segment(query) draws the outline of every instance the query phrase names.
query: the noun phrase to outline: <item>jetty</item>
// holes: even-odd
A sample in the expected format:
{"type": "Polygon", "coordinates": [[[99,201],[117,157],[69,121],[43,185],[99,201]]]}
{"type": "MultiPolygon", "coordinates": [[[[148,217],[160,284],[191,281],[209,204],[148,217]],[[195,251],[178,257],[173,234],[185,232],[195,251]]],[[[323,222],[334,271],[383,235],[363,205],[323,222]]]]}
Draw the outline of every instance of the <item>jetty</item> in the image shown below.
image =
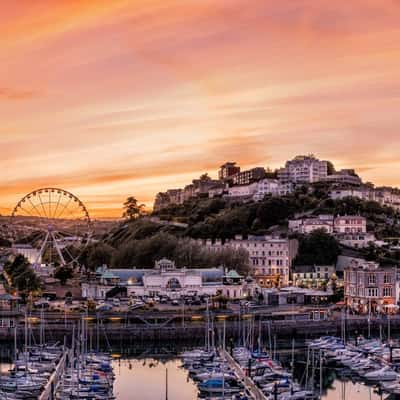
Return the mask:
{"type": "Polygon", "coordinates": [[[68,359],[68,351],[64,350],[63,354],[55,370],[50,377],[42,393],[39,397],[39,400],[51,400],[55,399],[55,394],[57,386],[65,371],[68,359]]]}
{"type": "Polygon", "coordinates": [[[221,356],[225,359],[230,367],[235,373],[244,385],[247,391],[252,397],[255,400],[267,400],[267,398],[261,390],[255,385],[253,381],[250,377],[246,376],[243,370],[240,366],[226,350],[222,349],[220,351],[221,356]]]}

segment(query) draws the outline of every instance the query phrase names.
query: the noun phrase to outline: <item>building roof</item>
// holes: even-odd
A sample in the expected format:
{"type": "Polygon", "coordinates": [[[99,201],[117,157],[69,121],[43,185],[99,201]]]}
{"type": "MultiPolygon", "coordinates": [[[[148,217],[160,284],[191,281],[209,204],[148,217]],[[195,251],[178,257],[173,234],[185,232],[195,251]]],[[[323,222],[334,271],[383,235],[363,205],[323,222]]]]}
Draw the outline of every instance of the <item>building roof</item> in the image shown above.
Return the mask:
{"type": "Polygon", "coordinates": [[[315,271],[315,266],[313,265],[301,265],[299,266],[294,266],[293,268],[293,272],[296,273],[314,273],[315,271]]]}
{"type": "Polygon", "coordinates": [[[243,277],[242,276],[238,274],[239,273],[235,270],[231,270],[223,277],[228,278],[234,278],[238,279],[243,277]]]}
{"type": "Polygon", "coordinates": [[[108,270],[104,272],[101,276],[102,279],[113,279],[118,278],[118,276],[114,274],[111,270],[108,270]]]}
{"type": "Polygon", "coordinates": [[[352,261],[356,261],[361,263],[366,261],[364,259],[355,257],[340,255],[338,258],[336,265],[336,271],[340,271],[343,272],[346,267],[350,265],[352,261]]]}
{"type": "MultiPolygon", "coordinates": [[[[109,269],[102,275],[103,279],[106,273],[109,279],[118,278],[120,279],[121,283],[128,282],[128,280],[132,280],[135,284],[139,284],[143,282],[143,277],[145,274],[160,273],[160,270],[152,269],[109,269]]],[[[186,271],[189,273],[193,273],[201,275],[203,283],[208,282],[217,282],[221,281],[224,274],[223,268],[221,267],[219,268],[190,269],[180,269],[176,271],[180,272],[186,271]]]]}

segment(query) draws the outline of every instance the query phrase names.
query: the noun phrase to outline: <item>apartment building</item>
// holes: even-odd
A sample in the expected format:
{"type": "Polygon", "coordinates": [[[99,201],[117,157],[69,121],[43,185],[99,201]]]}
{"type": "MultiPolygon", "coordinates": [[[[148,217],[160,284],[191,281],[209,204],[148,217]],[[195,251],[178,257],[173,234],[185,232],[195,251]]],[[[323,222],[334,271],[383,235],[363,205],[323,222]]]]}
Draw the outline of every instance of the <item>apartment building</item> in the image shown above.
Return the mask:
{"type": "Polygon", "coordinates": [[[337,216],[334,221],[334,229],[336,233],[340,234],[363,233],[367,233],[367,222],[366,218],[359,216],[337,216]]]}
{"type": "Polygon", "coordinates": [[[223,181],[228,179],[237,174],[240,173],[240,166],[236,165],[236,162],[228,162],[220,166],[220,168],[218,172],[218,178],[223,181]]]}
{"type": "Polygon", "coordinates": [[[397,210],[400,210],[400,191],[397,189],[395,189],[387,187],[383,187],[381,188],[376,188],[375,191],[375,201],[376,201],[382,205],[391,207],[397,210]]]}
{"type": "Polygon", "coordinates": [[[366,233],[343,233],[335,235],[336,239],[343,245],[350,247],[357,248],[365,248],[372,244],[377,244],[376,236],[372,233],[364,232],[366,233]]]}
{"type": "Polygon", "coordinates": [[[276,179],[270,179],[266,178],[268,179],[263,179],[256,183],[256,190],[253,196],[253,200],[258,201],[263,200],[266,195],[277,196],[284,196],[289,194],[293,192],[293,185],[290,183],[283,183],[276,179]]]}
{"type": "Polygon", "coordinates": [[[292,272],[293,282],[297,285],[301,285],[309,283],[314,283],[317,285],[329,281],[336,272],[336,269],[334,265],[319,266],[313,265],[306,265],[304,266],[296,266],[292,272]]]}
{"type": "Polygon", "coordinates": [[[343,199],[347,197],[352,197],[357,198],[361,200],[368,201],[375,201],[384,206],[392,207],[397,210],[400,210],[400,193],[398,189],[390,188],[375,188],[368,186],[362,186],[364,187],[355,188],[347,187],[335,189],[330,192],[330,197],[334,200],[339,200],[343,199]]]}
{"type": "Polygon", "coordinates": [[[381,267],[378,263],[362,261],[361,262],[353,261],[344,271],[344,287],[345,301],[348,306],[355,311],[362,313],[377,312],[386,313],[391,312],[397,308],[397,286],[396,281],[397,271],[397,267],[381,267]]]}
{"type": "Polygon", "coordinates": [[[350,169],[343,169],[339,171],[327,176],[324,181],[334,184],[342,185],[359,186],[362,184],[360,177],[356,174],[354,170],[350,169]]]}
{"type": "Polygon", "coordinates": [[[254,196],[257,191],[257,183],[251,183],[253,184],[245,185],[240,185],[232,186],[227,189],[227,192],[226,197],[235,198],[246,198],[250,199],[254,196]]]}
{"type": "Polygon", "coordinates": [[[375,200],[374,189],[369,187],[362,187],[356,188],[348,187],[339,188],[331,191],[330,198],[334,200],[341,200],[348,197],[352,197],[357,198],[361,200],[367,201],[371,201],[375,200]]]}
{"type": "Polygon", "coordinates": [[[283,196],[292,193],[293,189],[293,185],[290,183],[282,183],[275,179],[270,179],[266,178],[248,185],[240,185],[232,186],[227,189],[226,197],[230,197],[245,198],[251,199],[255,201],[259,201],[263,200],[266,195],[277,196],[283,196]]]}
{"type": "Polygon", "coordinates": [[[246,250],[249,255],[249,264],[251,267],[252,274],[261,287],[285,286],[289,285],[290,271],[293,261],[297,254],[298,250],[298,241],[294,239],[280,238],[269,236],[250,236],[246,239],[239,235],[232,240],[228,240],[223,243],[220,239],[214,242],[207,240],[205,245],[209,250],[218,251],[225,248],[242,249],[246,250]]]}
{"type": "Polygon", "coordinates": [[[287,161],[285,167],[278,170],[278,179],[283,182],[291,182],[297,184],[307,184],[325,180],[328,174],[328,161],[321,161],[311,155],[312,156],[296,156],[293,160],[287,161]]]}
{"type": "Polygon", "coordinates": [[[333,234],[334,230],[334,215],[317,215],[319,216],[308,218],[303,218],[299,219],[289,220],[288,227],[289,227],[289,231],[293,232],[297,232],[303,234],[309,234],[316,230],[323,229],[329,234],[333,234]]]}
{"type": "Polygon", "coordinates": [[[235,174],[230,177],[233,185],[247,185],[265,178],[266,176],[266,170],[262,167],[257,167],[249,170],[243,171],[235,174]]]}

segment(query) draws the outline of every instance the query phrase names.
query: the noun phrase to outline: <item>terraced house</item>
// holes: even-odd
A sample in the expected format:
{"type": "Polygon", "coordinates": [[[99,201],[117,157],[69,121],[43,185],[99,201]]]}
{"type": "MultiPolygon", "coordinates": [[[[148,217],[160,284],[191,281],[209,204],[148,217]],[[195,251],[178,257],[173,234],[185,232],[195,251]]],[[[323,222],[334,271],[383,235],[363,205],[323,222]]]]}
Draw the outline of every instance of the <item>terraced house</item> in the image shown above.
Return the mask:
{"type": "Polygon", "coordinates": [[[354,261],[344,270],[344,278],[345,302],[354,311],[361,313],[377,312],[378,313],[391,313],[398,309],[397,305],[398,297],[398,293],[396,280],[397,276],[397,267],[382,267],[378,264],[373,262],[361,262],[354,261]]]}
{"type": "Polygon", "coordinates": [[[220,239],[214,242],[210,240],[206,241],[205,245],[210,249],[217,251],[228,247],[236,249],[243,249],[247,251],[249,255],[249,264],[251,267],[251,271],[258,284],[262,287],[287,286],[289,283],[290,271],[293,261],[297,254],[298,248],[298,241],[294,239],[281,238],[270,236],[254,236],[250,235],[245,240],[241,235],[237,235],[234,240],[228,240],[223,243],[220,239]]]}

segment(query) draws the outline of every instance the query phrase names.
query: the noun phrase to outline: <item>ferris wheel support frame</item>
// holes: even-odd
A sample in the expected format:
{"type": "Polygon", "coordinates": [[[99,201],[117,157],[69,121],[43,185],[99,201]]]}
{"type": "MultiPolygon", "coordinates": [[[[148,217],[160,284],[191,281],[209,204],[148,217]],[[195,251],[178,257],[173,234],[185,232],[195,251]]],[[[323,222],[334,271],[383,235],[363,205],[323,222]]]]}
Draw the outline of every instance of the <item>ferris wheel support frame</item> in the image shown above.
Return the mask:
{"type": "Polygon", "coordinates": [[[39,222],[46,226],[38,230],[45,234],[35,261],[35,265],[39,265],[39,261],[41,261],[45,252],[47,246],[51,244],[53,249],[55,249],[62,265],[64,266],[73,264],[77,262],[79,256],[73,255],[68,249],[68,244],[61,248],[60,241],[65,240],[65,229],[57,237],[57,231],[50,222],[59,220],[76,219],[75,214],[80,211],[82,219],[87,226],[87,230],[82,237],[86,237],[86,244],[88,243],[93,232],[92,225],[88,210],[82,201],[76,196],[70,192],[63,189],[48,187],[46,188],[38,189],[31,192],[26,195],[17,203],[12,212],[10,221],[12,226],[15,219],[19,216],[18,211],[26,213],[25,217],[33,217],[38,218],[39,222]],[[56,193],[58,196],[52,197],[52,193],[56,193]],[[55,205],[52,211],[51,204],[55,205]],[[62,202],[64,196],[66,201],[62,202]],[[66,261],[66,257],[71,260],[66,261]],[[66,253],[64,257],[63,251],[66,253]]]}

